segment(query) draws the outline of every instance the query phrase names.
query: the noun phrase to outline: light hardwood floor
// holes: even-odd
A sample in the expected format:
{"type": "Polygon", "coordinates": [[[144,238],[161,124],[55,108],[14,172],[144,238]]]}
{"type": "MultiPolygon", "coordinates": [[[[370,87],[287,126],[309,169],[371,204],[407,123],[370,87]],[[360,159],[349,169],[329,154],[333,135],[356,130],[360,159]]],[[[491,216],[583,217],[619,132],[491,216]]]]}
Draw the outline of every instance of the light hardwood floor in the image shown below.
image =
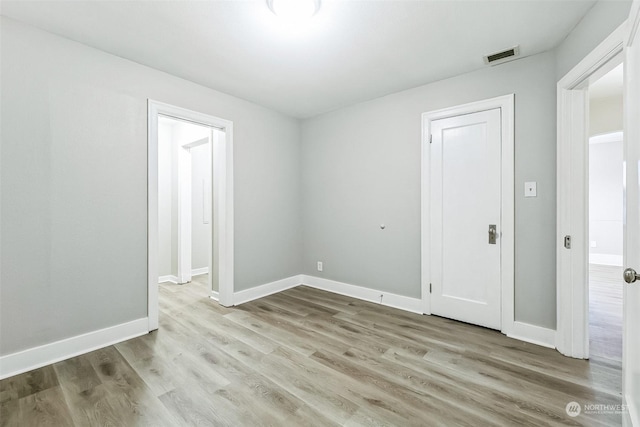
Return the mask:
{"type": "Polygon", "coordinates": [[[564,410],[571,400],[583,404],[620,404],[620,363],[596,356],[590,361],[569,359],[552,350],[506,338],[501,333],[433,316],[421,316],[305,287],[296,288],[233,308],[224,308],[209,299],[203,283],[207,276],[200,276],[201,281],[182,286],[160,285],[160,329],[156,332],[1,381],[0,386],[0,417],[2,426],[131,426],[144,425],[163,426],[210,425],[221,426],[328,426],[531,425],[619,425],[622,417],[614,414],[584,414],[572,419],[564,410]]]}
{"type": "Polygon", "coordinates": [[[591,357],[596,357],[612,359],[620,362],[622,358],[622,334],[623,292],[622,267],[590,264],[589,269],[589,340],[591,357]]]}

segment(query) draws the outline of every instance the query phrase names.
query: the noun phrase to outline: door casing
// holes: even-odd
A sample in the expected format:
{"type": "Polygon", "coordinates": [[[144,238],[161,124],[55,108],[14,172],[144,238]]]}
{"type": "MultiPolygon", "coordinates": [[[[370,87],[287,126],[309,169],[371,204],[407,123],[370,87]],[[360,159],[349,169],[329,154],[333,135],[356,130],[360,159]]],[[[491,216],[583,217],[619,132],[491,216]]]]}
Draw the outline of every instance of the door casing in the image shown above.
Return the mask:
{"type": "Polygon", "coordinates": [[[557,83],[558,119],[557,154],[557,315],[556,348],[564,355],[576,358],[588,358],[588,218],[588,123],[589,119],[588,90],[589,83],[595,81],[622,62],[623,42],[625,23],[608,37],[557,83]],[[571,249],[564,248],[564,236],[571,236],[571,249]]]}
{"type": "Polygon", "coordinates": [[[224,132],[224,138],[213,138],[211,147],[212,159],[212,217],[211,221],[213,238],[212,259],[208,264],[214,266],[210,277],[215,273],[219,291],[211,294],[223,306],[233,306],[234,256],[233,149],[233,122],[149,99],[148,101],[148,262],[148,309],[149,331],[158,329],[159,319],[158,294],[158,155],[158,117],[161,115],[218,129],[224,132]]]}
{"type": "Polygon", "coordinates": [[[500,238],[502,242],[500,259],[501,267],[500,275],[501,279],[501,332],[508,335],[513,332],[514,320],[514,265],[515,261],[514,248],[515,213],[514,202],[514,94],[507,95],[424,113],[422,117],[421,193],[421,291],[424,314],[431,314],[430,274],[431,266],[430,246],[431,242],[430,217],[431,204],[430,197],[430,151],[431,121],[499,108],[501,112],[501,170],[501,227],[500,238]]]}

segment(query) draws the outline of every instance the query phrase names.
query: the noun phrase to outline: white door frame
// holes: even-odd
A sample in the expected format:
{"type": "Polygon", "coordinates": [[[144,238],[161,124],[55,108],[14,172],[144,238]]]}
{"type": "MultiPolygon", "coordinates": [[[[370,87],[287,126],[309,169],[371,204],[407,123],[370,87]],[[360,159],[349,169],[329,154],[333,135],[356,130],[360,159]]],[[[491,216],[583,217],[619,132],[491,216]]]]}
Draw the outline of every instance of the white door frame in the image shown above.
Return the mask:
{"type": "MultiPolygon", "coordinates": [[[[624,247],[623,266],[638,269],[640,257],[640,191],[640,124],[637,119],[640,115],[640,0],[634,0],[629,13],[625,37],[624,90],[624,138],[623,142],[626,173],[625,180],[625,200],[624,247]]],[[[640,426],[640,338],[638,334],[638,326],[640,322],[640,283],[624,284],[623,303],[623,357],[622,361],[623,385],[623,402],[628,410],[623,417],[623,426],[640,426]]]]}
{"type": "Polygon", "coordinates": [[[161,115],[218,129],[224,132],[225,138],[212,141],[212,198],[215,202],[212,208],[212,232],[217,234],[213,241],[211,265],[217,266],[217,271],[210,272],[210,277],[216,273],[219,287],[218,296],[220,304],[227,306],[233,305],[234,256],[233,193],[233,122],[153,100],[148,100],[148,271],[148,314],[150,331],[158,328],[158,236],[159,232],[158,215],[158,119],[161,115]]]}
{"type": "Polygon", "coordinates": [[[422,114],[421,199],[421,291],[424,314],[431,314],[430,273],[430,241],[431,237],[430,222],[430,148],[431,122],[436,120],[499,108],[501,112],[501,163],[502,167],[501,180],[501,229],[500,233],[501,245],[501,332],[508,335],[513,331],[514,317],[514,219],[515,215],[514,198],[514,94],[494,98],[429,112],[422,114]]]}
{"type": "Polygon", "coordinates": [[[608,72],[621,62],[625,23],[608,37],[558,82],[557,87],[557,234],[557,317],[556,348],[564,355],[576,358],[588,358],[588,258],[589,254],[588,241],[588,127],[589,123],[588,92],[589,82],[593,82],[608,72]],[[570,249],[564,247],[565,236],[571,236],[570,249]]]}
{"type": "MultiPolygon", "coordinates": [[[[211,130],[209,137],[186,143],[178,146],[178,191],[177,246],[178,261],[177,270],[178,283],[189,283],[192,279],[192,169],[192,160],[191,149],[209,143],[212,139],[214,130],[211,130]]],[[[209,262],[209,271],[213,271],[209,262]]]]}

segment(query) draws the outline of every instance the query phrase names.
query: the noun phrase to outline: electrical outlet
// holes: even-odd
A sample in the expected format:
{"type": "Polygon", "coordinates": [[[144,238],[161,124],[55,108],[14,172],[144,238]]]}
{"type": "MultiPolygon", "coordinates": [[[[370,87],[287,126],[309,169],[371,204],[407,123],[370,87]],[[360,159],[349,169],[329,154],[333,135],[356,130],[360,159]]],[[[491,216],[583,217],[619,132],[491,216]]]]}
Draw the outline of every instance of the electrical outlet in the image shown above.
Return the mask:
{"type": "Polygon", "coordinates": [[[537,197],[537,183],[535,182],[525,182],[524,185],[525,188],[524,193],[524,197],[537,197]]]}
{"type": "Polygon", "coordinates": [[[323,272],[323,262],[319,261],[317,263],[317,270],[321,272],[322,270],[323,272]]]}

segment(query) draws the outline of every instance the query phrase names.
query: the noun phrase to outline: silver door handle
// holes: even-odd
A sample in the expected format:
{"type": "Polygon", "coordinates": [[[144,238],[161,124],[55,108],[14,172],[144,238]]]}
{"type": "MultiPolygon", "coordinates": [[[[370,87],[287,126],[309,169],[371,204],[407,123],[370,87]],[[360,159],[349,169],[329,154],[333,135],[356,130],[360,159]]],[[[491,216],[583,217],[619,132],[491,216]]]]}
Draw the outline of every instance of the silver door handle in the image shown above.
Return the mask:
{"type": "Polygon", "coordinates": [[[496,225],[490,223],[488,232],[489,234],[488,244],[496,244],[496,240],[497,232],[496,225]]]}
{"type": "Polygon", "coordinates": [[[624,279],[626,283],[633,283],[637,280],[640,279],[640,275],[633,269],[632,268],[628,268],[624,270],[623,275],[624,279]]]}

